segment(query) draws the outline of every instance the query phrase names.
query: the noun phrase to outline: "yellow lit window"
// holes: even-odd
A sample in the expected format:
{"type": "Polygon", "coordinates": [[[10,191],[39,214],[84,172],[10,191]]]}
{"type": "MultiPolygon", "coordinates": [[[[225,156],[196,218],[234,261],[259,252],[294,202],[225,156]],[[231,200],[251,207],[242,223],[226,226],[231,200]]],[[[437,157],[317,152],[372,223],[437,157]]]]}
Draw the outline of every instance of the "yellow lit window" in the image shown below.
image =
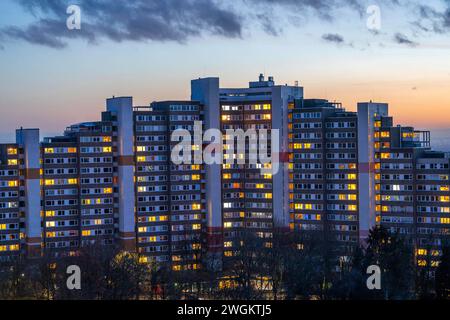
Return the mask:
{"type": "Polygon", "coordinates": [[[53,154],[54,153],[54,149],[52,148],[45,148],[44,151],[44,153],[49,154],[53,154]]]}
{"type": "Polygon", "coordinates": [[[427,261],[425,260],[418,260],[418,266],[423,267],[425,267],[427,265],[427,261]]]}
{"type": "Polygon", "coordinates": [[[440,198],[440,202],[450,202],[450,196],[441,196],[440,198]]]}
{"type": "Polygon", "coordinates": [[[223,174],[223,179],[231,179],[231,174],[227,173],[225,174],[223,174]]]}
{"type": "Polygon", "coordinates": [[[232,228],[232,223],[230,222],[225,222],[224,224],[224,228],[232,228]]]}
{"type": "Polygon", "coordinates": [[[145,152],[146,148],[143,146],[138,146],[137,148],[137,152],[145,152]]]}
{"type": "Polygon", "coordinates": [[[263,177],[265,179],[272,179],[272,174],[264,174],[263,177]]]}
{"type": "Polygon", "coordinates": [[[197,181],[200,180],[200,175],[192,175],[192,179],[193,181],[197,181]]]}
{"type": "Polygon", "coordinates": [[[112,148],[110,147],[103,147],[103,151],[104,153],[108,153],[112,152],[112,148]]]}
{"type": "Polygon", "coordinates": [[[449,186],[441,186],[440,189],[440,191],[450,191],[450,190],[449,186]]]}
{"type": "Polygon", "coordinates": [[[137,157],[137,162],[145,162],[146,161],[146,157],[142,156],[138,156],[140,157],[137,157]]]}
{"type": "Polygon", "coordinates": [[[102,140],[104,141],[102,142],[112,142],[112,137],[108,136],[104,136],[102,140]]]}
{"type": "Polygon", "coordinates": [[[198,145],[192,145],[192,150],[195,151],[199,151],[200,150],[200,146],[198,145]]]}
{"type": "Polygon", "coordinates": [[[271,115],[269,114],[264,114],[263,116],[263,120],[271,120],[271,115]]]}
{"type": "Polygon", "coordinates": [[[113,191],[112,188],[104,188],[103,191],[104,194],[112,194],[113,191]]]}
{"type": "Polygon", "coordinates": [[[191,165],[191,170],[194,170],[192,171],[196,170],[200,170],[200,165],[191,165]]]}
{"type": "Polygon", "coordinates": [[[356,190],[357,189],[357,185],[355,184],[349,184],[348,186],[348,190],[356,190]]]}
{"type": "Polygon", "coordinates": [[[201,224],[194,224],[192,227],[193,230],[200,230],[201,228],[201,224]]]}
{"type": "Polygon", "coordinates": [[[355,174],[348,174],[348,180],[356,180],[357,179],[357,175],[355,174]]]}
{"type": "Polygon", "coordinates": [[[68,153],[76,153],[77,152],[77,148],[68,148],[68,153]]]}
{"type": "Polygon", "coordinates": [[[390,136],[390,132],[388,131],[385,131],[381,132],[381,137],[384,138],[389,138],[390,136]]]}
{"type": "Polygon", "coordinates": [[[55,181],[52,179],[46,179],[45,181],[45,185],[47,186],[51,186],[55,184],[55,181]]]}
{"type": "Polygon", "coordinates": [[[390,159],[390,153],[381,153],[381,159],[390,159]]]}
{"type": "Polygon", "coordinates": [[[54,217],[55,215],[55,211],[46,211],[45,215],[47,216],[45,217],[54,217]]]}
{"type": "Polygon", "coordinates": [[[357,206],[355,205],[349,205],[348,208],[349,211],[357,211],[357,206]]]}
{"type": "Polygon", "coordinates": [[[271,105],[269,104],[264,104],[263,107],[264,110],[271,110],[271,105]]]}
{"type": "Polygon", "coordinates": [[[78,183],[78,180],[76,179],[68,179],[68,183],[69,185],[73,185],[78,183]]]}
{"type": "Polygon", "coordinates": [[[8,186],[11,187],[17,187],[18,185],[18,181],[12,180],[14,181],[8,181],[8,186]]]}
{"type": "Polygon", "coordinates": [[[47,221],[46,223],[46,227],[55,227],[55,223],[56,225],[55,221],[47,221]]]}
{"type": "Polygon", "coordinates": [[[7,150],[7,154],[10,155],[17,155],[17,149],[15,148],[8,148],[7,150]]]}
{"type": "Polygon", "coordinates": [[[8,165],[10,166],[14,166],[18,164],[18,160],[16,159],[8,159],[8,165]]]}
{"type": "Polygon", "coordinates": [[[199,204],[193,204],[192,206],[192,210],[200,210],[201,209],[201,205],[199,204]]]}
{"type": "Polygon", "coordinates": [[[82,236],[90,236],[92,232],[92,230],[83,230],[82,232],[82,236]]]}
{"type": "Polygon", "coordinates": [[[418,249],[417,251],[417,255],[427,255],[427,250],[425,249],[418,249]]]}

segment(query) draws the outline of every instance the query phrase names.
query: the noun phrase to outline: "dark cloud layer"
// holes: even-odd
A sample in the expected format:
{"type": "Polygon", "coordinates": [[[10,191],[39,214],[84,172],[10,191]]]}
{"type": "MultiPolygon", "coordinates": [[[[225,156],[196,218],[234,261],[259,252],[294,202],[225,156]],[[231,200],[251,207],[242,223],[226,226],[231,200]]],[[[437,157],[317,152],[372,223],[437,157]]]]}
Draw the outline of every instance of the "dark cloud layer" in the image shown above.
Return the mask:
{"type": "MultiPolygon", "coordinates": [[[[26,27],[10,26],[0,29],[0,49],[7,40],[17,40],[58,49],[65,48],[71,39],[83,39],[91,43],[97,43],[105,38],[116,42],[131,41],[141,42],[150,41],[171,41],[183,43],[192,38],[211,35],[229,38],[244,38],[243,30],[248,26],[256,27],[273,36],[278,36],[283,30],[283,23],[275,13],[278,10],[283,10],[285,16],[293,17],[314,16],[327,22],[332,22],[338,18],[338,12],[343,9],[353,10],[363,16],[370,1],[365,0],[195,0],[13,0],[35,17],[35,21],[26,27]],[[66,9],[69,4],[78,4],[82,10],[82,30],[70,31],[66,28],[66,9]]],[[[423,31],[450,32],[450,0],[440,0],[447,4],[448,10],[440,12],[431,7],[422,5],[418,7],[418,20],[415,24],[423,31]]],[[[345,43],[343,35],[329,34],[322,37],[326,41],[333,43],[345,43]]],[[[416,43],[399,33],[393,37],[396,43],[411,45],[416,43]]],[[[389,6],[399,6],[399,0],[378,0],[377,3],[389,6]]]]}
{"type": "Polygon", "coordinates": [[[326,41],[335,43],[340,44],[344,43],[344,37],[338,34],[324,34],[322,37],[322,39],[326,41]]]}
{"type": "Polygon", "coordinates": [[[396,33],[394,36],[394,41],[399,44],[404,45],[411,46],[409,47],[414,47],[418,45],[419,44],[411,40],[405,35],[401,33],[396,33]]]}
{"type": "Polygon", "coordinates": [[[66,8],[73,1],[63,0],[16,0],[22,7],[37,17],[37,21],[24,28],[8,27],[1,30],[2,34],[11,39],[18,39],[55,48],[63,48],[69,39],[77,37],[87,39],[92,43],[104,37],[117,42],[126,41],[173,41],[182,42],[192,37],[197,37],[205,33],[227,37],[236,38],[241,37],[242,27],[239,14],[236,12],[218,5],[216,1],[204,0],[113,0],[77,0],[82,10],[82,31],[72,32],[66,28],[66,8]]]}

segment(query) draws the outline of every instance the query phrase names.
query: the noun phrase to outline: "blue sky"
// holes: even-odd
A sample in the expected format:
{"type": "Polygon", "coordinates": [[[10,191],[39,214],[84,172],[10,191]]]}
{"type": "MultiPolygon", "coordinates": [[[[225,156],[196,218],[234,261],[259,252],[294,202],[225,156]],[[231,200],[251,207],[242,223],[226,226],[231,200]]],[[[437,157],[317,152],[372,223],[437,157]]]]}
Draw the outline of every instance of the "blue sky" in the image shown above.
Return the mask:
{"type": "Polygon", "coordinates": [[[348,109],[354,110],[358,101],[375,100],[389,102],[397,121],[423,128],[450,128],[450,21],[450,0],[434,0],[421,7],[421,1],[388,1],[338,0],[339,6],[330,0],[280,0],[277,5],[265,0],[260,1],[156,0],[147,2],[154,6],[154,11],[136,10],[142,0],[129,1],[117,0],[111,9],[105,0],[60,1],[56,0],[2,0],[0,6],[0,137],[9,137],[17,127],[40,127],[44,133],[58,133],[71,123],[97,119],[104,106],[104,100],[113,95],[133,95],[137,104],[147,104],[158,99],[189,99],[189,81],[195,77],[220,76],[222,86],[244,86],[261,72],[274,76],[278,83],[293,83],[297,80],[304,86],[306,96],[342,101],[348,109]],[[72,3],[80,4],[82,30],[64,31],[67,14],[61,9],[72,3]],[[374,4],[381,8],[381,29],[376,33],[368,31],[366,7],[374,4]],[[42,20],[54,21],[57,28],[42,28],[42,20]]]}

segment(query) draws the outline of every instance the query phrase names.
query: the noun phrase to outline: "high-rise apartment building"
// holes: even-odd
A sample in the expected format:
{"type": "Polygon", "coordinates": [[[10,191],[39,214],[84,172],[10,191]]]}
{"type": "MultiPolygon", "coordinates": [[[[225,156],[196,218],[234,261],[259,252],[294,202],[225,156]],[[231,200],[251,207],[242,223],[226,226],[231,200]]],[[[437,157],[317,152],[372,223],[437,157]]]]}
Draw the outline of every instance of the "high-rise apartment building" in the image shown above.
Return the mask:
{"type": "Polygon", "coordinates": [[[99,121],[68,126],[63,136],[40,139],[37,129],[18,129],[16,144],[0,144],[0,259],[23,253],[39,255],[44,249],[57,255],[74,254],[81,248],[92,244],[113,245],[141,253],[143,260],[169,264],[175,270],[197,269],[206,266],[215,269],[221,268],[222,258],[232,256],[241,243],[241,237],[246,231],[262,238],[269,245],[275,232],[317,233],[333,243],[341,256],[345,256],[377,223],[408,237],[416,246],[420,264],[436,265],[442,243],[448,238],[450,221],[450,158],[444,153],[429,150],[429,132],[420,132],[408,127],[394,126],[386,103],[359,103],[357,112],[346,111],[341,104],[317,99],[303,99],[303,87],[276,84],[271,76],[267,81],[262,74],[258,81],[250,83],[248,88],[221,88],[218,78],[193,79],[191,100],[154,102],[148,106],[135,107],[131,97],[109,98],[99,121]],[[225,162],[208,164],[198,160],[203,150],[217,146],[225,162]],[[186,161],[180,163],[173,156],[183,138],[182,133],[187,135],[189,148],[186,161]],[[272,163],[261,161],[263,146],[272,163]],[[219,141],[210,128],[222,134],[219,141]],[[244,141],[244,149],[238,146],[238,141],[244,141]]]}
{"type": "Polygon", "coordinates": [[[0,259],[7,259],[12,256],[19,254],[21,247],[21,213],[20,209],[21,205],[21,194],[23,191],[22,181],[20,175],[20,167],[23,157],[17,144],[5,144],[0,146],[0,259]]]}
{"type": "Polygon", "coordinates": [[[292,128],[290,133],[291,163],[291,208],[291,229],[296,232],[317,231],[323,233],[325,239],[335,242],[341,249],[347,249],[358,242],[358,154],[357,131],[357,113],[345,111],[340,103],[332,103],[325,100],[298,100],[293,107],[289,116],[292,128]]]}
{"type": "Polygon", "coordinates": [[[215,239],[216,250],[220,252],[223,246],[225,256],[231,256],[235,248],[240,245],[240,241],[244,231],[248,231],[270,242],[275,229],[288,230],[290,201],[288,156],[289,152],[289,106],[303,97],[303,88],[298,86],[276,85],[272,76],[266,81],[261,74],[258,81],[249,83],[249,89],[219,88],[219,80],[215,78],[193,80],[192,85],[192,99],[200,101],[207,111],[206,128],[220,128],[224,138],[224,165],[212,167],[206,176],[207,184],[207,195],[213,193],[214,202],[207,214],[211,215],[209,229],[212,234],[210,238],[215,239]],[[261,147],[261,141],[252,136],[249,130],[256,132],[267,129],[267,149],[271,154],[276,153],[272,164],[262,163],[258,146],[261,147]],[[239,138],[246,142],[244,150],[239,150],[237,145],[239,138]],[[272,141],[272,129],[278,130],[277,141],[272,141]],[[234,157],[235,162],[229,163],[229,157],[234,157]],[[229,154],[229,148],[234,148],[234,154],[229,154]]]}

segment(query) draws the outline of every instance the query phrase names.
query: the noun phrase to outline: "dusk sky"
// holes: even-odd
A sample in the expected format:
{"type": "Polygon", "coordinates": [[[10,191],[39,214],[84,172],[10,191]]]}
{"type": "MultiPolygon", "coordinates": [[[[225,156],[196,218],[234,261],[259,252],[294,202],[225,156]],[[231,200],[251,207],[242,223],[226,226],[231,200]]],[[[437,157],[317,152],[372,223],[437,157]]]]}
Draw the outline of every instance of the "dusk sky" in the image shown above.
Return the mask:
{"type": "Polygon", "coordinates": [[[293,84],[297,79],[304,88],[306,98],[324,98],[343,102],[347,109],[356,110],[356,102],[372,100],[389,103],[396,122],[421,128],[450,128],[450,0],[411,1],[319,0],[236,0],[232,1],[186,0],[68,0],[1,0],[0,6],[0,140],[9,139],[17,127],[40,127],[43,133],[60,133],[68,124],[98,119],[104,108],[106,98],[111,96],[132,95],[136,105],[148,105],[151,101],[170,99],[189,99],[191,79],[209,76],[220,76],[222,86],[245,86],[260,73],[273,76],[278,84],[293,84]],[[66,26],[66,9],[70,3],[81,7],[81,30],[68,30],[66,26]],[[367,26],[367,20],[374,16],[366,11],[371,4],[381,8],[381,29],[371,31],[367,26]]]}

